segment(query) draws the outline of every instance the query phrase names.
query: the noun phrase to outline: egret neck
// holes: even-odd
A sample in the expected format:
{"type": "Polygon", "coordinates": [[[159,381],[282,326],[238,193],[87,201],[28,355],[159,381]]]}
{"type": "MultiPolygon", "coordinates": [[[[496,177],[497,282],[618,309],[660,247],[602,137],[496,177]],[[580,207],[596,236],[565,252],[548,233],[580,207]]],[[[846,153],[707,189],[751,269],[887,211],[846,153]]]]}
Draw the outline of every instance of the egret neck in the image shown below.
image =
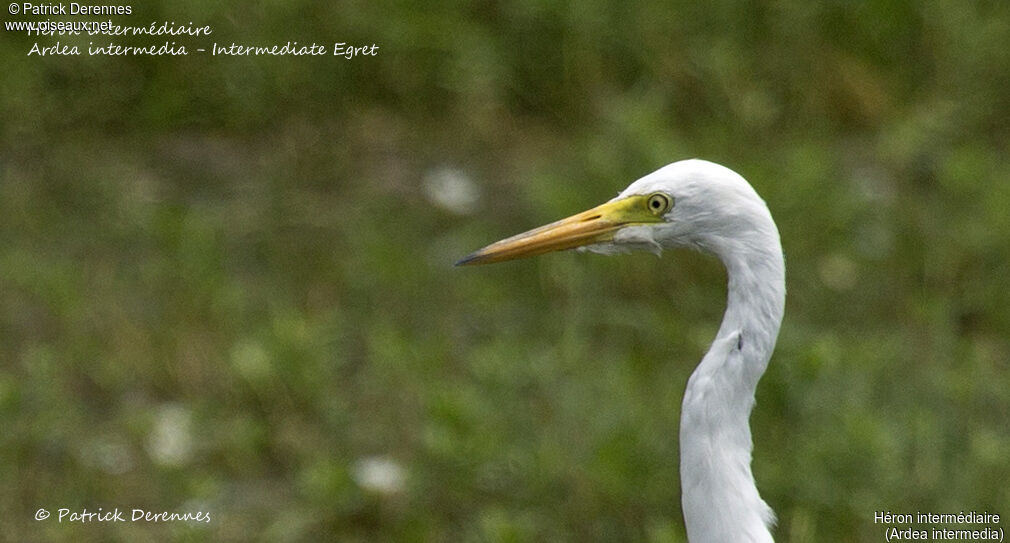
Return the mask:
{"type": "Polygon", "coordinates": [[[736,231],[733,238],[707,239],[704,248],[720,257],[727,271],[728,283],[727,309],[713,345],[689,379],[682,406],[680,431],[682,504],[689,541],[713,543],[769,542],[773,540],[769,530],[774,523],[774,513],[759,495],[751,470],[752,439],[749,423],[756,387],[769,362],[783,317],[785,296],[784,263],[778,232],[766,208],[763,213],[749,214],[751,228],[736,231]]]}

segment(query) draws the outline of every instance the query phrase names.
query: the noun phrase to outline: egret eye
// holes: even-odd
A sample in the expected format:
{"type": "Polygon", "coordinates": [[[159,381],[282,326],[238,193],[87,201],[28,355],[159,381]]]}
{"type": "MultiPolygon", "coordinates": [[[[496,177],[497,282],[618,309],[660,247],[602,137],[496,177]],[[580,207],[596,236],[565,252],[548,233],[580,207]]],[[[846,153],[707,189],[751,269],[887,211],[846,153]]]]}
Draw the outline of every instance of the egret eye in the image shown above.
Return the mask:
{"type": "Polygon", "coordinates": [[[656,193],[649,196],[646,204],[650,212],[656,215],[661,215],[667,212],[672,205],[672,200],[668,195],[661,193],[656,193]]]}

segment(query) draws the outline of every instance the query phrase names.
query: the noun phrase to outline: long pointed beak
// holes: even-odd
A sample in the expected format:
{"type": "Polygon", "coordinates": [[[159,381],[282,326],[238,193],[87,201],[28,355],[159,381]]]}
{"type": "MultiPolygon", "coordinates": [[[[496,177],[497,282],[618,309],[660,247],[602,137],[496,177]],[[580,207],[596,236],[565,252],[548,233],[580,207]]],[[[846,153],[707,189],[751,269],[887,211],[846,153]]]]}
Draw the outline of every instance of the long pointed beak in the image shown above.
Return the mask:
{"type": "Polygon", "coordinates": [[[621,228],[630,224],[658,222],[658,218],[648,212],[646,197],[637,195],[618,200],[614,200],[578,214],[528,231],[491,244],[457,261],[456,266],[494,263],[518,258],[534,256],[613,240],[614,233],[621,228]]]}

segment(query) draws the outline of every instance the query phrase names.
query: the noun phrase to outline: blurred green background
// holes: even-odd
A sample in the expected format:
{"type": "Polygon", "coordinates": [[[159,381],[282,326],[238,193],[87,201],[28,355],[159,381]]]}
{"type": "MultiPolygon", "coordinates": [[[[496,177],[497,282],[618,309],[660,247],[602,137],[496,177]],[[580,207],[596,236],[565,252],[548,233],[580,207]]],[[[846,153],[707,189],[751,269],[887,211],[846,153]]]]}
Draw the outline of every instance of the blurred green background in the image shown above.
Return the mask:
{"type": "MultiPolygon", "coordinates": [[[[776,539],[784,542],[883,541],[874,512],[1010,511],[1010,4],[947,1],[607,2],[187,2],[148,1],[114,22],[144,26],[162,20],[213,26],[211,38],[170,38],[191,50],[211,44],[377,43],[379,56],[358,58],[25,56],[32,45],[57,39],[0,33],[0,414],[0,508],[6,540],[140,541],[685,541],[679,501],[677,428],[682,388],[714,335],[724,307],[725,275],[716,259],[688,252],[607,257],[566,253],[481,268],[453,269],[453,261],[483,244],[603,202],[636,178],[675,160],[696,156],[723,163],[745,175],[768,203],[783,235],[789,292],[784,326],[752,419],[757,485],[779,516],[776,539]],[[210,524],[36,522],[41,508],[209,511],[210,524]]],[[[62,43],[161,44],[161,38],[58,37],[62,43]]]]}

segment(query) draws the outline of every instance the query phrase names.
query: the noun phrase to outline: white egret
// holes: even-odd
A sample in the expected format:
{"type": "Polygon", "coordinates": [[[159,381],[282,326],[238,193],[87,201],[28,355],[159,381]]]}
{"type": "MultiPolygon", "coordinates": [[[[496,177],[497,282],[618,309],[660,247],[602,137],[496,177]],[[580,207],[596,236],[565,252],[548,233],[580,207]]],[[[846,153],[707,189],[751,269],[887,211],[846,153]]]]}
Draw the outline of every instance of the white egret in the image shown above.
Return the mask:
{"type": "Polygon", "coordinates": [[[680,426],[680,465],[683,513],[689,540],[695,543],[770,542],[774,514],[758,493],[751,469],[752,438],[748,420],[755,401],[754,392],[774,349],[784,310],[785,292],[784,263],[778,230],[765,203],[744,178],[724,166],[701,160],[685,160],[668,165],[634,182],[611,201],[584,212],[489,245],[460,260],[457,265],[483,264],[574,248],[609,254],[639,249],[660,253],[663,248],[686,247],[709,252],[721,259],[728,273],[728,306],[713,344],[689,379],[683,399],[680,426]]]}

